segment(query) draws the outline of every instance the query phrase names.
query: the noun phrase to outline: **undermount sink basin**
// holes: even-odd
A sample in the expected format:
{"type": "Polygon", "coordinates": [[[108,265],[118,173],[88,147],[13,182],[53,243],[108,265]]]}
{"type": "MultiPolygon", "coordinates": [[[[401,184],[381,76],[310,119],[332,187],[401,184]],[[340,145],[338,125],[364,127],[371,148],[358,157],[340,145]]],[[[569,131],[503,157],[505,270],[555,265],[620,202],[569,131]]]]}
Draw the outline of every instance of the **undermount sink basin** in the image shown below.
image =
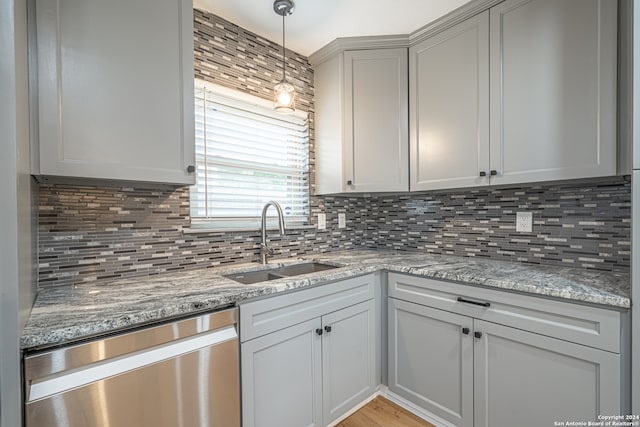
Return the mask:
{"type": "Polygon", "coordinates": [[[288,276],[286,277],[294,276],[322,271],[337,268],[334,266],[320,263],[311,262],[305,263],[291,265],[283,267],[276,269],[277,273],[283,276],[288,276]]]}
{"type": "Polygon", "coordinates": [[[244,284],[250,284],[273,280],[287,277],[291,277],[306,274],[332,269],[333,269],[338,267],[325,264],[312,262],[297,264],[272,269],[230,274],[231,275],[225,275],[225,277],[244,284]]]}

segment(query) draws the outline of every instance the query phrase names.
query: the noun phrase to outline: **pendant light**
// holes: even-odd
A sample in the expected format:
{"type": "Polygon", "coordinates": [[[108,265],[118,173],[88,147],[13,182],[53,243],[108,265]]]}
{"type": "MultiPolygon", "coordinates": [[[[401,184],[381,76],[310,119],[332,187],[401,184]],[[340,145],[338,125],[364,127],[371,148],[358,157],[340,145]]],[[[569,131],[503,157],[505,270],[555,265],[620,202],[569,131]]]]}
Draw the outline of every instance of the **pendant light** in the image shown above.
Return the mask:
{"type": "Polygon", "coordinates": [[[285,16],[292,14],[295,6],[293,0],[275,0],[273,6],[274,10],[277,14],[282,16],[282,79],[274,88],[274,107],[276,112],[287,114],[293,113],[295,110],[295,93],[294,86],[287,81],[285,71],[285,16]]]}

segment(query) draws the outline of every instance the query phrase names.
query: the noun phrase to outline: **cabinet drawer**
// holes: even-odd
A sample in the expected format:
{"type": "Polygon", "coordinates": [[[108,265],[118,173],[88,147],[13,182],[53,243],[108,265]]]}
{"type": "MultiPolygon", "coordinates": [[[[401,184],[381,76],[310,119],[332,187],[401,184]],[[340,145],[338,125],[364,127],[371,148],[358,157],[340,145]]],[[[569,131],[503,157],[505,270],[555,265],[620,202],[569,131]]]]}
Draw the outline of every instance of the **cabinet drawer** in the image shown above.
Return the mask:
{"type": "Polygon", "coordinates": [[[240,337],[243,342],[328,313],[374,298],[374,275],[370,274],[279,296],[264,299],[240,305],[240,337]]]}
{"type": "Polygon", "coordinates": [[[616,353],[620,353],[620,313],[614,310],[610,310],[542,298],[430,279],[394,273],[388,273],[389,296],[399,299],[449,311],[487,321],[505,325],[616,353]],[[476,302],[488,303],[488,307],[459,301],[459,297],[476,302]]]}

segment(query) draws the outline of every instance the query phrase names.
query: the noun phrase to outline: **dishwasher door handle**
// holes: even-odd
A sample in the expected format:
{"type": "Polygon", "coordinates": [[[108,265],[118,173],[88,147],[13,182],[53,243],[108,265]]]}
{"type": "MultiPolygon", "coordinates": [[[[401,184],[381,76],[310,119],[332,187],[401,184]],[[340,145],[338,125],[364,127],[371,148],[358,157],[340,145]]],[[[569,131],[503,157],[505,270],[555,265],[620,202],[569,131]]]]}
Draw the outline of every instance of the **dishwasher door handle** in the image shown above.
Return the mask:
{"type": "Polygon", "coordinates": [[[170,359],[207,347],[213,346],[234,339],[238,337],[235,326],[228,326],[223,328],[155,347],[136,353],[96,363],[68,373],[62,372],[30,383],[28,389],[27,403],[48,397],[110,377],[117,375],[159,362],[170,359]]]}

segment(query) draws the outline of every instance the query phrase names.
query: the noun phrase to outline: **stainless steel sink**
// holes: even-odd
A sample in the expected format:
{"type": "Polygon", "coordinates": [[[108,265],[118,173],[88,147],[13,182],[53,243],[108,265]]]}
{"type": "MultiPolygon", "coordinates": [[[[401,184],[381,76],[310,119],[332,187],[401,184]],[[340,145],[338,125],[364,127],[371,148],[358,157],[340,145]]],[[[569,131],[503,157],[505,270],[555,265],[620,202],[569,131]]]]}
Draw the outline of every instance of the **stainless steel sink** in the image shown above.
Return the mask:
{"type": "Polygon", "coordinates": [[[238,273],[227,275],[225,277],[244,284],[250,284],[273,280],[286,277],[278,274],[274,274],[271,270],[263,270],[261,271],[255,271],[243,273],[238,273]]]}
{"type": "Polygon", "coordinates": [[[310,262],[308,263],[296,264],[279,268],[275,271],[283,276],[294,276],[322,271],[337,268],[334,266],[320,263],[310,262]]]}
{"type": "Polygon", "coordinates": [[[337,268],[338,267],[325,264],[312,262],[297,264],[272,269],[230,274],[225,276],[225,277],[244,284],[250,284],[273,280],[287,277],[291,277],[306,274],[337,268]]]}

